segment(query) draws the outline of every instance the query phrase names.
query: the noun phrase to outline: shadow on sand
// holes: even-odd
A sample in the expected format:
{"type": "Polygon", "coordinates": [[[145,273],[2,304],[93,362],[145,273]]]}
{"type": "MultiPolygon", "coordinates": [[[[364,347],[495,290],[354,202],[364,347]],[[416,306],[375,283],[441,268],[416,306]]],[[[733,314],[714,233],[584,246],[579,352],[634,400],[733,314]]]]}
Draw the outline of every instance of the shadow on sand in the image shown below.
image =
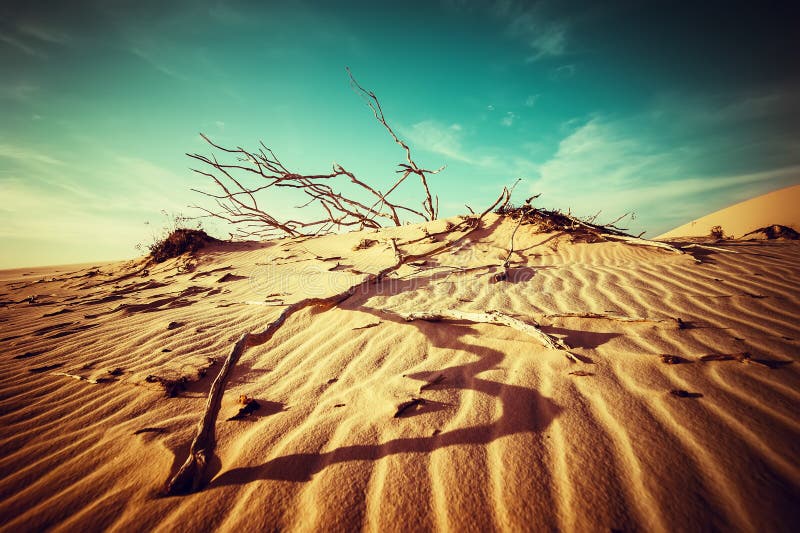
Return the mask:
{"type": "MultiPolygon", "coordinates": [[[[432,375],[442,374],[446,379],[436,386],[436,390],[471,390],[495,397],[502,405],[502,416],[490,423],[442,432],[431,436],[393,439],[382,443],[344,446],[325,453],[300,453],[281,456],[255,466],[241,467],[226,471],[209,483],[208,488],[248,483],[252,481],[266,479],[297,481],[307,481],[329,465],[352,461],[375,461],[391,455],[407,453],[429,453],[445,447],[459,445],[483,445],[508,435],[543,431],[559,415],[561,408],[548,398],[531,388],[497,382],[477,377],[481,373],[497,368],[507,356],[503,353],[486,347],[469,344],[463,337],[475,331],[471,326],[447,323],[433,324],[419,321],[411,323],[436,346],[467,352],[477,356],[477,361],[405,376],[425,383],[432,375]]],[[[382,321],[409,325],[394,315],[372,310],[382,321]]],[[[414,416],[421,416],[450,406],[436,402],[434,409],[426,409],[424,404],[414,416]]],[[[358,307],[362,312],[368,309],[358,307]]]]}

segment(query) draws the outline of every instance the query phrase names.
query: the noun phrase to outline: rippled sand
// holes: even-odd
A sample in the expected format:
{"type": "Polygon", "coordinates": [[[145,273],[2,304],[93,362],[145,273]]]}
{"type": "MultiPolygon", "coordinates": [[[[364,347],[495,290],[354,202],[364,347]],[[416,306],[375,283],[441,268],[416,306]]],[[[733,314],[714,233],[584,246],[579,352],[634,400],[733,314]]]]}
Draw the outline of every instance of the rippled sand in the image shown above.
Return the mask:
{"type": "Polygon", "coordinates": [[[185,459],[213,377],[240,334],[263,329],[288,303],[334,293],[394,262],[388,238],[395,238],[403,254],[420,253],[437,245],[427,240],[406,244],[443,227],[444,223],[264,244],[218,244],[194,257],[172,260],[144,271],[142,262],[106,264],[75,270],[62,268],[0,271],[0,528],[9,531],[53,529],[192,530],[456,530],[698,530],[791,531],[800,519],[800,388],[800,325],[800,244],[789,242],[717,243],[719,250],[693,249],[694,255],[617,243],[574,243],[565,235],[517,232],[510,281],[488,282],[507,252],[514,223],[491,216],[482,228],[451,250],[401,268],[394,276],[335,307],[305,310],[289,318],[269,342],[246,350],[228,383],[216,429],[217,444],[204,489],[189,496],[161,497],[160,490],[185,459]],[[404,321],[400,313],[431,310],[502,311],[566,341],[579,363],[510,328],[492,324],[404,321]],[[261,408],[235,421],[240,394],[255,398],[261,408]],[[399,406],[413,398],[424,400],[395,417],[399,406]],[[377,241],[357,251],[361,238],[377,241]]]}

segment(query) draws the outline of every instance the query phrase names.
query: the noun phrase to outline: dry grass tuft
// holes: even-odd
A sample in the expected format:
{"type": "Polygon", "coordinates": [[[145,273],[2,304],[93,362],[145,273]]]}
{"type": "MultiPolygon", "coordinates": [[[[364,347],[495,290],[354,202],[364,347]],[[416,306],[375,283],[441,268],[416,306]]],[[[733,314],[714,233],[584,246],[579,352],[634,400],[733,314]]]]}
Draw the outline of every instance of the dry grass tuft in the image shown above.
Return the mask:
{"type": "Polygon", "coordinates": [[[164,238],[156,242],[149,246],[150,256],[155,263],[160,263],[168,259],[178,257],[186,253],[193,253],[202,248],[209,243],[217,242],[217,240],[209,236],[205,231],[198,229],[192,229],[180,228],[174,230],[164,238]]]}
{"type": "Polygon", "coordinates": [[[709,233],[710,237],[715,238],[713,239],[721,240],[726,238],[726,236],[723,229],[720,225],[716,225],[711,228],[709,233]]]}

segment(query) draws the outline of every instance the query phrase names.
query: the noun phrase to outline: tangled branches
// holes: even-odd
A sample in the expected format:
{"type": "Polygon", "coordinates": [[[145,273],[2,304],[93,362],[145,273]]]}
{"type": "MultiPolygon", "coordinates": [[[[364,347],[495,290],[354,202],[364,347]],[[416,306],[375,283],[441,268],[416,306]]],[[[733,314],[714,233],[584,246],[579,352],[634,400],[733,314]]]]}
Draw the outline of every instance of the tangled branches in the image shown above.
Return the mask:
{"type": "Polygon", "coordinates": [[[523,205],[519,207],[508,204],[495,211],[499,215],[508,216],[518,221],[518,225],[527,224],[535,225],[541,231],[549,232],[554,231],[561,231],[569,233],[600,236],[620,236],[631,237],[627,232],[627,228],[621,228],[615,225],[632,213],[627,213],[606,224],[599,224],[595,223],[599,213],[585,220],[559,210],[550,210],[533,206],[532,201],[541,195],[538,194],[527,199],[523,205]]]}
{"type": "Polygon", "coordinates": [[[191,189],[212,199],[218,209],[211,209],[195,205],[207,217],[214,217],[233,224],[237,231],[231,237],[273,237],[283,235],[291,237],[326,234],[344,228],[356,230],[402,224],[404,216],[416,216],[427,222],[438,218],[438,197],[432,196],[427,181],[427,176],[440,172],[444,167],[434,170],[421,169],[414,160],[407,144],[399,139],[384,117],[383,111],[376,95],[359,84],[347,68],[351,86],[367,103],[378,121],[405,152],[406,162],[398,164],[400,176],[384,194],[335,162],[330,173],[305,175],[290,171],[262,141],[255,152],[241,147],[227,148],[216,144],[205,135],[200,135],[210,146],[225,155],[227,159],[223,162],[213,155],[186,154],[191,158],[204,164],[206,170],[192,168],[195,173],[211,179],[217,189],[216,193],[191,189]],[[256,199],[257,194],[273,188],[295,189],[305,195],[307,201],[298,207],[303,208],[315,205],[319,207],[319,214],[310,220],[289,218],[282,220],[265,210],[256,199]],[[412,174],[419,177],[424,194],[420,209],[393,202],[387,198],[412,174]],[[334,186],[338,178],[353,187],[356,192],[346,194],[334,186]],[[248,178],[257,180],[253,186],[248,178]]]}
{"type": "MultiPolygon", "coordinates": [[[[508,263],[514,248],[513,238],[520,225],[527,224],[534,225],[540,232],[562,232],[570,234],[576,239],[586,242],[617,241],[634,245],[654,247],[681,254],[686,253],[666,243],[641,238],[641,234],[634,236],[627,233],[627,229],[615,225],[630,214],[629,212],[606,224],[595,224],[598,214],[585,220],[557,210],[550,210],[533,207],[531,203],[538,195],[527,199],[522,207],[515,207],[507,202],[495,210],[496,214],[510,217],[518,222],[512,235],[509,254],[501,266],[507,273],[508,263]]],[[[501,275],[497,281],[501,281],[506,278],[501,275]]]]}

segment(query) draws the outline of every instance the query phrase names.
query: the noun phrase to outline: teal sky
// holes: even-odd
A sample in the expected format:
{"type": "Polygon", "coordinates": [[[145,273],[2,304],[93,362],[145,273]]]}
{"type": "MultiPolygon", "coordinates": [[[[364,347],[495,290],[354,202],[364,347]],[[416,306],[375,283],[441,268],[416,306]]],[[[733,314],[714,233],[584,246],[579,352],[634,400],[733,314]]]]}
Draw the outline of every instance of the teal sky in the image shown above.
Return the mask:
{"type": "MultiPolygon", "coordinates": [[[[726,205],[800,181],[800,80],[796,13],[769,3],[747,8],[728,2],[707,2],[702,7],[650,2],[541,2],[432,1],[428,2],[286,2],[126,2],[3,2],[0,13],[0,268],[129,258],[168,220],[160,212],[192,214],[187,205],[203,201],[190,187],[209,188],[205,181],[191,173],[185,152],[211,153],[197,134],[202,131],[221,144],[254,147],[261,138],[293,171],[326,173],[334,160],[379,187],[389,184],[403,155],[350,87],[344,67],[349,65],[361,83],[377,93],[390,124],[411,146],[420,166],[448,168],[431,180],[443,217],[465,212],[465,202],[477,209],[493,201],[502,187],[522,176],[518,197],[541,192],[540,204],[609,220],[629,210],[637,213],[630,230],[651,236],[726,205]]],[[[262,204],[286,214],[288,199],[263,197],[262,204]]],[[[209,222],[209,232],[225,237],[225,227],[209,222]]]]}

